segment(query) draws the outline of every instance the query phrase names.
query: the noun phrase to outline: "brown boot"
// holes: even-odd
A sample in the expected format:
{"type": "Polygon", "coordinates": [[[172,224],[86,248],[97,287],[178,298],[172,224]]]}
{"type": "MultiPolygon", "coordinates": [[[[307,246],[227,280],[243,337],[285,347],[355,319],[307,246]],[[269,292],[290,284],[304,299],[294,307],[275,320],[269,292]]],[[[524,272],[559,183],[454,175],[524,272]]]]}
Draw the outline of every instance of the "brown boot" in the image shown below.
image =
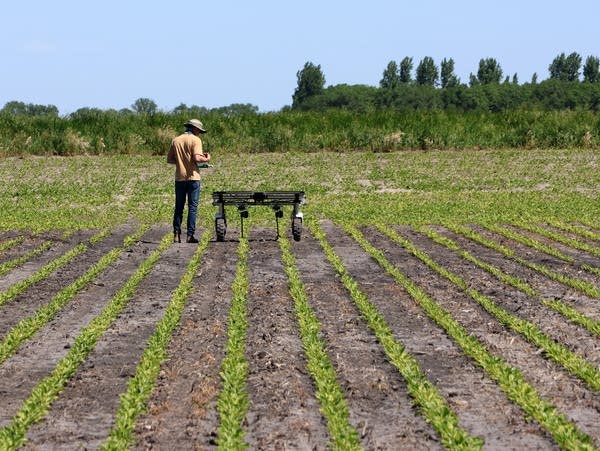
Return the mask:
{"type": "Polygon", "coordinates": [[[174,232],[173,238],[173,242],[176,243],[181,243],[181,233],[179,232],[174,232]]]}
{"type": "Polygon", "coordinates": [[[190,235],[188,235],[187,239],[187,243],[198,243],[198,241],[194,236],[190,235]]]}

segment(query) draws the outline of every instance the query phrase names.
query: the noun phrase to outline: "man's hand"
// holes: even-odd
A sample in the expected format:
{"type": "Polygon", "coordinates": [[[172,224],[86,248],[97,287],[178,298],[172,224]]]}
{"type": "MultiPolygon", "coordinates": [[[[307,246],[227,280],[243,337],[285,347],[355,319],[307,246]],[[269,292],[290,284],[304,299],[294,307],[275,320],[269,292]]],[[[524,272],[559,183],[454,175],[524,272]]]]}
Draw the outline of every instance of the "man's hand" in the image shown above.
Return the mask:
{"type": "Polygon", "coordinates": [[[195,158],[196,162],[209,162],[211,158],[209,153],[207,152],[200,154],[195,154],[195,158]]]}

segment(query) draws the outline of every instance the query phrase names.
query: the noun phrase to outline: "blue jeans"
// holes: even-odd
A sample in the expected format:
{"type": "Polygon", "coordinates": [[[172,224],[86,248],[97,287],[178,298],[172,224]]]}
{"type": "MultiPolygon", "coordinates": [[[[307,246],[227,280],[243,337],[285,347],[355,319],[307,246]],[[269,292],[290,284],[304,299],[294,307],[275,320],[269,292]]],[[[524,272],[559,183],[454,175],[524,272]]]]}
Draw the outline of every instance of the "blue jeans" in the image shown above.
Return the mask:
{"type": "Polygon", "coordinates": [[[195,232],[196,218],[201,189],[200,181],[196,180],[191,181],[175,181],[175,207],[173,219],[173,228],[175,233],[181,233],[181,225],[183,217],[183,212],[187,198],[188,205],[187,226],[187,236],[193,236],[195,232]]]}

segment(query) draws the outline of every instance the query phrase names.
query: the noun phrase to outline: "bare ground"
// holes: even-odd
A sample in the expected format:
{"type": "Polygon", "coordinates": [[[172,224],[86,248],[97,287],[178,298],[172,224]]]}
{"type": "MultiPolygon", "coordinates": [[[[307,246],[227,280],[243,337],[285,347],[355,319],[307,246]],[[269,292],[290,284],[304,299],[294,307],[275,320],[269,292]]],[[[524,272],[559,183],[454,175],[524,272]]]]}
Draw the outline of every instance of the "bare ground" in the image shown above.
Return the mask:
{"type": "MultiPolygon", "coordinates": [[[[271,228],[250,230],[248,317],[246,352],[249,368],[247,384],[250,406],[244,422],[245,438],[251,449],[326,449],[331,439],[315,393],[314,382],[307,369],[296,315],[277,241],[271,228]]],[[[221,384],[219,372],[225,352],[232,283],[236,273],[238,237],[233,229],[224,243],[209,243],[179,325],[174,334],[145,414],[137,420],[134,449],[216,449],[220,422],[216,407],[221,384]]],[[[349,407],[350,421],[359,433],[362,447],[373,450],[442,449],[438,433],[426,422],[409,395],[403,378],[389,361],[315,239],[305,230],[302,240],[291,244],[308,299],[320,322],[322,337],[349,407]]],[[[460,426],[485,440],[485,449],[557,449],[549,433],[530,418],[424,313],[414,301],[347,233],[327,220],[321,224],[327,239],[364,292],[385,318],[396,338],[413,356],[459,418],[460,426]]],[[[99,341],[40,422],[33,425],[27,433],[27,449],[97,449],[111,431],[121,396],[196,247],[184,243],[171,245],[139,287],[125,309],[99,341]]],[[[493,353],[521,371],[533,386],[600,446],[600,395],[553,362],[521,336],[506,329],[464,293],[372,227],[364,227],[361,231],[391,262],[429,294],[493,353]]],[[[98,314],[157,245],[169,227],[154,227],[0,365],[0,427],[7,426],[31,391],[67,353],[76,336],[98,314]]],[[[408,226],[396,226],[396,231],[506,310],[535,324],[548,335],[600,367],[600,338],[571,323],[538,301],[508,286],[408,226]]],[[[23,319],[32,315],[135,230],[134,224],[125,224],[66,265],[0,306],[0,341],[23,319]]],[[[599,303],[441,226],[435,228],[476,256],[528,281],[542,296],[560,299],[594,319],[600,318],[599,303]]],[[[53,243],[49,250],[0,277],[1,294],[94,233],[90,231],[65,238],[59,233],[27,237],[22,244],[0,252],[0,264],[18,257],[48,239],[53,243]]],[[[519,256],[600,286],[599,276],[581,271],[581,263],[600,266],[600,258],[560,245],[576,262],[568,264],[485,230],[477,230],[515,250],[519,256]]],[[[18,235],[14,232],[3,232],[0,242],[18,235]]]]}

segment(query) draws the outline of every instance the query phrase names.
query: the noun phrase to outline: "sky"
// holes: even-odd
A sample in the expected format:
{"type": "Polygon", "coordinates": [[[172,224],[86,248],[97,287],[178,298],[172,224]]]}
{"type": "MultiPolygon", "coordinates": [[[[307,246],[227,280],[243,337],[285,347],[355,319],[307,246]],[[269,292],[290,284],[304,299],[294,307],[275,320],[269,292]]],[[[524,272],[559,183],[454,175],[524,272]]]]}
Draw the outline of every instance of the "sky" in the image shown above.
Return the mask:
{"type": "Polygon", "coordinates": [[[345,83],[377,86],[388,63],[412,56],[415,68],[425,56],[433,57],[438,68],[443,58],[454,59],[456,75],[467,84],[470,72],[476,74],[481,58],[496,58],[506,76],[517,74],[520,83],[528,82],[535,72],[539,81],[548,78],[548,67],[557,54],[577,52],[585,62],[586,56],[600,56],[600,3],[596,0],[521,0],[485,1],[469,0],[371,1],[307,0],[296,2],[265,0],[223,0],[219,1],[109,0],[90,2],[83,0],[30,0],[23,2],[5,0],[0,11],[0,108],[10,101],[56,106],[62,116],[84,107],[106,109],[130,108],[137,98],[150,98],[163,111],[170,111],[182,103],[212,108],[247,102],[264,111],[277,111],[290,104],[297,84],[297,74],[307,61],[320,66],[328,86],[345,83]]]}

